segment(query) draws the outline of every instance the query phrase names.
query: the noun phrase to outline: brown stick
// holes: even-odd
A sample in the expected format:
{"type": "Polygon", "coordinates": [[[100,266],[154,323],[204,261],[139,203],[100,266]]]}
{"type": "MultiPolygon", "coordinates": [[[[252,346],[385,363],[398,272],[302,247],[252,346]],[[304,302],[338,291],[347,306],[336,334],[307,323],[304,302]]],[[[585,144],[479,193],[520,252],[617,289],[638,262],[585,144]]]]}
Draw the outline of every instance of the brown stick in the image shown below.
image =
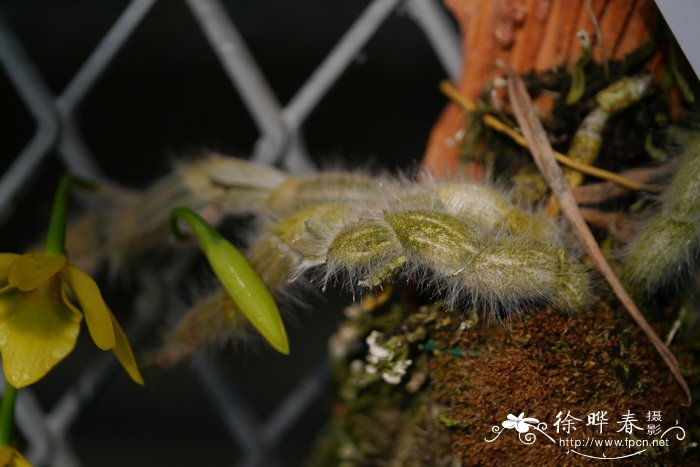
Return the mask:
{"type": "Polygon", "coordinates": [[[509,97],[514,113],[524,135],[528,141],[533,158],[547,184],[557,197],[563,213],[588,255],[606,279],[616,295],[633,319],[645,333],[656,349],[685,393],[688,407],[692,401],[690,389],[681,372],[679,364],[674,355],[660,339],[641,313],[630,296],[605,259],[591,232],[585,222],[561,169],[555,160],[552,148],[543,127],[536,114],[532,102],[523,82],[511,69],[507,67],[509,97]]]}
{"type": "MultiPolygon", "coordinates": [[[[589,205],[598,204],[623,195],[629,193],[630,189],[609,181],[605,182],[589,184],[573,188],[574,197],[579,205],[589,205]]],[[[631,169],[618,174],[628,180],[646,184],[647,188],[655,188],[651,191],[660,191],[664,187],[660,185],[648,185],[647,183],[671,173],[674,166],[672,162],[656,167],[631,169]]]]}
{"type": "Polygon", "coordinates": [[[610,235],[619,240],[626,240],[636,233],[639,223],[643,218],[638,215],[632,215],[621,212],[607,212],[592,208],[580,208],[581,213],[587,224],[607,231],[610,235]]]}

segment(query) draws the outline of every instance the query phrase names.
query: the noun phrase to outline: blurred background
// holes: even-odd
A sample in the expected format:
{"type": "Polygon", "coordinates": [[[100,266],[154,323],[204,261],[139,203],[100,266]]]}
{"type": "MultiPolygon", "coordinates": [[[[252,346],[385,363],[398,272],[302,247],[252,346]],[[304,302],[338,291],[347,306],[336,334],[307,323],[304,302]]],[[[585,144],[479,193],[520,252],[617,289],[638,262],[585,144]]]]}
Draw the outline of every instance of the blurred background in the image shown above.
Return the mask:
{"type": "MultiPolygon", "coordinates": [[[[2,251],[23,251],[40,241],[48,220],[51,196],[66,167],[131,188],[144,188],[170,171],[175,161],[192,159],[212,151],[284,164],[293,144],[311,163],[411,170],[422,156],[430,130],[446,102],[437,89],[438,82],[458,72],[456,27],[439,2],[430,0],[395,1],[247,0],[228,1],[6,0],[0,4],[3,71],[0,75],[0,187],[2,251]],[[303,86],[317,94],[304,116],[293,121],[290,139],[272,152],[248,99],[234,84],[207,34],[223,26],[223,38],[234,24],[255,62],[246,69],[264,92],[261,101],[287,107],[303,86]],[[43,143],[38,140],[43,118],[58,127],[43,143]],[[122,38],[98,50],[118,22],[122,38]],[[323,64],[332,71],[325,81],[312,74],[323,64]],[[343,43],[349,31],[357,37],[343,43]]],[[[192,361],[164,371],[145,370],[146,386],[137,388],[114,364],[114,358],[96,350],[83,329],[77,349],[43,381],[21,396],[19,434],[24,452],[39,465],[133,466],[246,465],[300,465],[332,409],[326,364],[327,340],[341,318],[347,295],[309,296],[307,309],[287,307],[286,313],[292,351],[289,357],[278,356],[264,345],[209,351],[192,361]]],[[[139,281],[109,284],[105,273],[97,276],[113,310],[130,331],[137,356],[157,346],[176,313],[150,296],[139,281]]],[[[192,285],[165,281],[154,286],[163,294],[186,302],[200,277],[194,277],[192,285]]],[[[266,109],[278,118],[280,108],[266,109]]]]}

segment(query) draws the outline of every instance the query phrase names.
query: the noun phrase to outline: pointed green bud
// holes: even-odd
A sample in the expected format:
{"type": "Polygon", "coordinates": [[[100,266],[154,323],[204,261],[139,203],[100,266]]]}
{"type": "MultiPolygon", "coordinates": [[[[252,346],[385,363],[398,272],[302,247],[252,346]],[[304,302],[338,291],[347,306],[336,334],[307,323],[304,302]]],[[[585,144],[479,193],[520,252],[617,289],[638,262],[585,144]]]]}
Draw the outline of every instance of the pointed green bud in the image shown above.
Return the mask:
{"type": "Polygon", "coordinates": [[[196,213],[186,208],[177,208],[171,212],[171,225],[176,235],[182,236],[177,225],[177,220],[181,219],[188,223],[199,240],[201,247],[213,270],[239,309],[274,349],[284,354],[289,354],[289,347],[288,338],[277,306],[267,287],[260,277],[240,251],[221,236],[218,232],[196,213]]]}

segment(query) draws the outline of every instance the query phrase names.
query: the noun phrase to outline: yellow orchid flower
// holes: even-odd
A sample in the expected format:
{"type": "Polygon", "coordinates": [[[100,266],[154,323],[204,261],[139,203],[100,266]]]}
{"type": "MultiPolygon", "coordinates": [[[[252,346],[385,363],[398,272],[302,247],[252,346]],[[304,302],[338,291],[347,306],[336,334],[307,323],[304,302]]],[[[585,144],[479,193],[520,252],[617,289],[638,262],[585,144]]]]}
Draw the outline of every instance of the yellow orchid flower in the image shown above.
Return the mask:
{"type": "Polygon", "coordinates": [[[139,384],[144,384],[126,336],[104,301],[96,284],[90,276],[68,261],[64,247],[69,189],[75,184],[84,188],[94,188],[91,184],[71,176],[64,176],[57,189],[45,244],[42,251],[25,254],[0,253],[0,353],[6,382],[0,402],[0,466],[25,467],[30,465],[11,445],[14,422],[14,408],[18,389],[34,383],[43,377],[74,349],[80,328],[80,322],[84,315],[92,339],[101,350],[113,350],[118,360],[132,379],[139,384]]]}
{"type": "Polygon", "coordinates": [[[0,446],[0,466],[5,467],[32,467],[30,463],[14,448],[7,446],[0,446]]]}
{"type": "Polygon", "coordinates": [[[12,386],[19,388],[29,385],[39,380],[72,351],[75,346],[83,314],[93,341],[102,350],[112,349],[120,363],[135,382],[143,385],[143,380],[124,332],[105,303],[96,284],[93,279],[68,261],[65,255],[43,251],[20,255],[0,252],[0,349],[5,377],[12,386]]]}

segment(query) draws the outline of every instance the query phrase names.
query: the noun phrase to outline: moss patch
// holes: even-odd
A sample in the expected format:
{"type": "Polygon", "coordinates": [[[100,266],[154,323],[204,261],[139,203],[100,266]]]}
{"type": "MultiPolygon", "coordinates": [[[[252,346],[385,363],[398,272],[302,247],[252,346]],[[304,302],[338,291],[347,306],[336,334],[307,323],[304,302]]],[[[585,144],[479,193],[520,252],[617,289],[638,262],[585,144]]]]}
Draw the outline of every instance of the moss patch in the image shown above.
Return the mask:
{"type": "MultiPolygon", "coordinates": [[[[476,353],[463,352],[463,359],[437,352],[430,364],[433,398],[447,408],[441,419],[447,420],[452,432],[452,452],[467,465],[487,465],[519,463],[530,465],[588,464],[591,460],[567,452],[567,447],[556,445],[537,432],[537,441],[532,445],[521,444],[515,430],[505,430],[494,443],[486,443],[483,438],[493,438],[492,425],[500,426],[508,414],[534,417],[548,424],[546,432],[554,438],[585,439],[590,435],[603,439],[653,439],[646,431],[648,411],[661,411],[662,421],[658,422],[664,430],[677,422],[688,431],[685,440],[679,441],[669,434],[670,449],[649,449],[641,455],[628,460],[636,465],[647,463],[672,463],[689,457],[688,449],[693,437],[690,410],[682,407],[683,393],[645,336],[624,317],[619,317],[603,303],[588,311],[572,318],[549,310],[529,315],[518,322],[512,321],[501,325],[473,327],[465,332],[449,334],[442,330],[434,337],[447,345],[480,351],[476,353]],[[576,416],[576,431],[555,433],[558,411],[576,416]],[[600,435],[598,426],[586,426],[587,414],[606,410],[608,422],[600,435]],[[618,423],[628,411],[636,416],[636,425],[645,430],[634,430],[633,436],[618,431],[623,425],[618,423]]],[[[576,450],[589,455],[613,457],[632,453],[640,449],[582,447],[576,450]]]]}

